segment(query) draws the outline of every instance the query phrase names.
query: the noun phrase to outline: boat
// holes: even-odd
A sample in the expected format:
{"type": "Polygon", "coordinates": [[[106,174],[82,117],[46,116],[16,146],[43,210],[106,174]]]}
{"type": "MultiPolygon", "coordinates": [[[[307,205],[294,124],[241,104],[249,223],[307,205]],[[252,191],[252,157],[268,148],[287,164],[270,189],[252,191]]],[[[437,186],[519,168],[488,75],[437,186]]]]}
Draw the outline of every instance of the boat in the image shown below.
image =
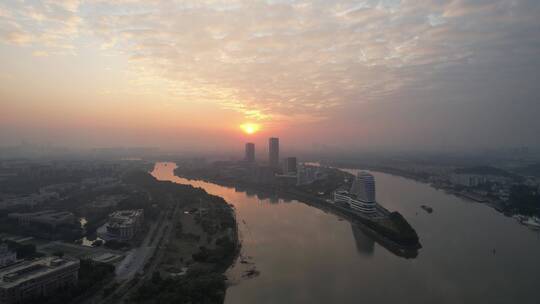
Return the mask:
{"type": "Polygon", "coordinates": [[[433,208],[426,205],[421,205],[420,207],[428,213],[432,213],[433,212],[433,208]]]}

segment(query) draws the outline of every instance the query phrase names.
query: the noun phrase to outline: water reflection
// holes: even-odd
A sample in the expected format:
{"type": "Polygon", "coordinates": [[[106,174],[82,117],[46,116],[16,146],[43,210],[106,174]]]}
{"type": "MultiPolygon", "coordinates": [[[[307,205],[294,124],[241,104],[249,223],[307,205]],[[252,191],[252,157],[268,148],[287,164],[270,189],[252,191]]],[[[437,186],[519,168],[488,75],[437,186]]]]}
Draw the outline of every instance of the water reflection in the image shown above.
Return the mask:
{"type": "Polygon", "coordinates": [[[351,224],[351,226],[353,234],[355,240],[356,248],[359,254],[366,257],[370,257],[373,256],[374,252],[375,245],[375,241],[364,233],[359,226],[355,225],[356,224],[351,224]]]}
{"type": "Polygon", "coordinates": [[[354,240],[356,243],[356,249],[360,255],[367,257],[369,257],[373,256],[373,252],[375,251],[375,241],[364,233],[357,225],[351,224],[351,227],[353,232],[354,240]]]}
{"type": "MultiPolygon", "coordinates": [[[[305,202],[301,202],[307,205],[317,208],[327,213],[337,216],[341,219],[345,219],[352,224],[351,225],[357,250],[362,255],[368,257],[373,255],[374,248],[376,243],[389,252],[399,257],[410,259],[418,257],[418,250],[416,249],[411,250],[409,249],[403,248],[383,238],[352,217],[348,214],[339,212],[324,205],[305,202]]],[[[285,197],[280,197],[278,193],[275,193],[242,187],[233,187],[235,193],[246,195],[250,199],[254,194],[257,198],[259,204],[277,204],[299,202],[285,197]]]]}

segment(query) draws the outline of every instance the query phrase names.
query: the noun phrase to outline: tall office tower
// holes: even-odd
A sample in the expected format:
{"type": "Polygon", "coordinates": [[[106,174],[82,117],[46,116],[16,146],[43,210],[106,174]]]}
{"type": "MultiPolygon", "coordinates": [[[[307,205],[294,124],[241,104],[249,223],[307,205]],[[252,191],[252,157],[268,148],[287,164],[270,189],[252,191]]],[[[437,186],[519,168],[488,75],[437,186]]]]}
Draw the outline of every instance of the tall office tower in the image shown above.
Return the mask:
{"type": "Polygon", "coordinates": [[[295,157],[287,157],[285,165],[286,165],[285,169],[285,173],[297,173],[297,158],[295,157]]]}
{"type": "Polygon", "coordinates": [[[366,172],[359,172],[351,188],[350,193],[356,195],[359,200],[363,202],[376,202],[375,191],[375,181],[374,176],[366,172]]]}
{"type": "Polygon", "coordinates": [[[245,148],[245,161],[250,162],[254,162],[255,160],[255,144],[253,143],[246,143],[245,148]]]}
{"type": "Polygon", "coordinates": [[[279,165],[279,138],[270,138],[269,141],[269,162],[270,166],[274,167],[278,167],[279,165]]]}

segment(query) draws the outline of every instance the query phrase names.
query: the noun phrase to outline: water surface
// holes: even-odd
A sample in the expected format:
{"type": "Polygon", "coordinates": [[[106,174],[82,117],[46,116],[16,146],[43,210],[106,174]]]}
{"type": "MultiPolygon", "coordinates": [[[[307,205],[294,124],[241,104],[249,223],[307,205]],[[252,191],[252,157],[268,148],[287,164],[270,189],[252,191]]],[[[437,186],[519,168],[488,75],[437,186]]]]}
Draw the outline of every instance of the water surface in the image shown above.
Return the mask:
{"type": "Polygon", "coordinates": [[[204,188],[209,193],[220,196],[235,206],[239,227],[243,242],[243,255],[250,257],[261,276],[250,279],[241,279],[241,275],[248,266],[238,263],[229,270],[229,275],[235,284],[227,290],[226,303],[466,303],[540,303],[538,288],[540,284],[540,238],[538,234],[484,205],[466,201],[415,181],[382,173],[372,172],[377,180],[377,200],[388,209],[400,212],[417,231],[423,247],[416,259],[406,259],[396,256],[370,239],[359,229],[333,215],[297,201],[286,201],[276,198],[266,198],[211,183],[187,180],[173,175],[173,163],[157,163],[152,173],[156,178],[204,188]],[[430,215],[419,207],[423,204],[433,207],[434,212],[430,215]]]}

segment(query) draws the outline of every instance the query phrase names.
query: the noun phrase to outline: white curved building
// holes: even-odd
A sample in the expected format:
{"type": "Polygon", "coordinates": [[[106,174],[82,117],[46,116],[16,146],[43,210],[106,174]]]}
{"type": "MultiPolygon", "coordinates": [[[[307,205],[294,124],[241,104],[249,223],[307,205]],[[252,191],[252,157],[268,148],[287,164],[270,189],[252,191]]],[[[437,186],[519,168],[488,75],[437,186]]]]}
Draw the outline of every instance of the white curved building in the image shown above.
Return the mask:
{"type": "Polygon", "coordinates": [[[364,171],[358,173],[356,178],[352,185],[350,193],[356,195],[358,199],[364,202],[376,202],[376,196],[375,181],[374,176],[364,171]]]}
{"type": "Polygon", "coordinates": [[[359,172],[349,192],[343,190],[334,192],[334,203],[339,203],[348,205],[353,210],[364,213],[373,213],[376,211],[375,188],[375,180],[373,176],[366,172],[359,172]]]}

